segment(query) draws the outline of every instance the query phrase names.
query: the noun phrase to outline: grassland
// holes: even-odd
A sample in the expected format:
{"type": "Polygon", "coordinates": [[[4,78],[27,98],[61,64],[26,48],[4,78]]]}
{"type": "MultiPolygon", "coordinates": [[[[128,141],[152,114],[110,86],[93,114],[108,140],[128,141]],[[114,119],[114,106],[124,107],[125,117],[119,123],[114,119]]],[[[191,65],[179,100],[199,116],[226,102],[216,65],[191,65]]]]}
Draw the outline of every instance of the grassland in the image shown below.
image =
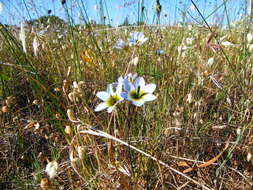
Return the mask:
{"type": "Polygon", "coordinates": [[[123,189],[127,190],[150,189],[234,189],[249,190],[253,188],[252,161],[251,157],[253,142],[252,137],[252,87],[253,83],[252,52],[249,28],[247,22],[239,22],[235,25],[225,29],[221,27],[200,27],[196,25],[168,26],[131,26],[115,28],[90,25],[82,26],[64,25],[58,30],[48,23],[47,31],[41,32],[36,28],[29,32],[29,27],[25,27],[25,35],[26,53],[19,38],[19,30],[15,32],[7,26],[1,25],[0,32],[0,108],[0,189],[104,189],[123,189]],[[95,107],[101,102],[96,96],[97,92],[105,90],[108,84],[116,82],[120,76],[125,76],[129,73],[144,77],[146,82],[156,84],[155,94],[157,99],[138,108],[129,102],[119,103],[111,114],[105,111],[94,112],[95,107]],[[119,39],[127,41],[132,31],[141,31],[148,39],[144,44],[119,49],[114,47],[119,39]],[[51,178],[45,171],[46,165],[55,160],[59,165],[56,176],[51,178]],[[35,37],[39,45],[36,54],[33,45],[35,37]]]}

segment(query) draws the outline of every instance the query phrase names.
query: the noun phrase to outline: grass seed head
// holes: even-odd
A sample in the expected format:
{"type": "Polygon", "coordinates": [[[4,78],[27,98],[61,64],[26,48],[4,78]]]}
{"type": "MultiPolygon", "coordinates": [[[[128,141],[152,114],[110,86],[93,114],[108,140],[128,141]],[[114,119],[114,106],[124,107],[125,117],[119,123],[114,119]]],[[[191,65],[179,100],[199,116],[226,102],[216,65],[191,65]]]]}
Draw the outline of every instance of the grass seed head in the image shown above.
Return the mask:
{"type": "Polygon", "coordinates": [[[73,110],[72,109],[68,109],[67,111],[67,115],[70,121],[76,121],[76,118],[73,110]]]}
{"type": "Polygon", "coordinates": [[[66,125],[65,128],[65,130],[64,130],[66,134],[70,135],[72,132],[71,127],[68,125],[66,125]]]}
{"type": "Polygon", "coordinates": [[[3,113],[5,113],[9,112],[9,110],[8,106],[2,106],[2,109],[1,109],[3,113]]]}
{"type": "Polygon", "coordinates": [[[249,163],[251,161],[252,157],[252,156],[251,152],[248,152],[247,155],[246,159],[249,163]]]}

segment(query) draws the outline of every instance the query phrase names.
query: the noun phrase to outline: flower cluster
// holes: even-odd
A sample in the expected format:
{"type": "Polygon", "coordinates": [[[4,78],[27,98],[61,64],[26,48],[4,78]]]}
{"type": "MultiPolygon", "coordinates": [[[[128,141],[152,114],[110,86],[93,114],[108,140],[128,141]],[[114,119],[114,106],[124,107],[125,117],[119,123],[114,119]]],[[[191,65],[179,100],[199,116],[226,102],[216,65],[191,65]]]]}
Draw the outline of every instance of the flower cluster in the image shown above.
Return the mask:
{"type": "Polygon", "coordinates": [[[115,46],[113,47],[117,49],[122,49],[128,46],[132,46],[141,45],[147,41],[148,40],[147,36],[146,38],[143,32],[131,32],[130,35],[130,39],[129,37],[128,42],[126,42],[121,39],[120,39],[117,41],[115,46]]]}
{"type": "Polygon", "coordinates": [[[103,102],[98,105],[95,109],[96,112],[99,111],[106,109],[108,113],[110,113],[115,109],[116,105],[124,100],[128,100],[129,101],[134,105],[139,107],[143,105],[144,105],[144,103],[148,101],[152,101],[156,99],[156,96],[152,94],[155,90],[156,86],[155,84],[145,84],[145,81],[143,77],[137,77],[137,74],[132,75],[130,72],[128,75],[123,78],[124,77],[119,77],[117,82],[115,83],[109,84],[106,91],[102,91],[97,93],[96,96],[103,101],[103,102]]]}

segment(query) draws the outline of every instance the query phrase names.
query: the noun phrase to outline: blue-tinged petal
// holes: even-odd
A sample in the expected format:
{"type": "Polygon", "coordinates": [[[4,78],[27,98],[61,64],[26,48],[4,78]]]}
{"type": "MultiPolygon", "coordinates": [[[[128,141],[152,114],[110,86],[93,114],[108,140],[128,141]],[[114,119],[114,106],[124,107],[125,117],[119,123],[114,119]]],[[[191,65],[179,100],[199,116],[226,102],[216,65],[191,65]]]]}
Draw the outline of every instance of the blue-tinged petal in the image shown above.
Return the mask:
{"type": "Polygon", "coordinates": [[[103,92],[98,92],[96,95],[98,98],[104,101],[106,101],[110,96],[107,92],[101,91],[103,92]]]}
{"type": "Polygon", "coordinates": [[[121,75],[118,79],[118,83],[123,83],[124,81],[124,79],[121,75]]]}
{"type": "Polygon", "coordinates": [[[110,84],[107,86],[107,91],[109,95],[113,95],[114,94],[113,90],[113,86],[114,85],[110,84]]]}
{"type": "Polygon", "coordinates": [[[156,87],[156,85],[154,84],[149,84],[145,86],[146,87],[141,90],[143,90],[147,93],[153,93],[155,91],[156,87]]]}
{"type": "Polygon", "coordinates": [[[143,77],[139,77],[135,80],[134,85],[135,89],[137,89],[140,85],[141,89],[145,86],[145,81],[143,77]]]}
{"type": "Polygon", "coordinates": [[[157,97],[155,95],[151,94],[147,94],[143,96],[143,100],[144,102],[147,101],[152,101],[156,99],[157,97]]]}
{"type": "Polygon", "coordinates": [[[143,39],[142,42],[142,43],[146,42],[149,38],[147,38],[147,37],[143,39]]]}
{"type": "Polygon", "coordinates": [[[125,47],[126,45],[126,43],[121,39],[120,39],[116,42],[116,46],[115,44],[114,48],[121,49],[125,47]]]}
{"type": "MultiPolygon", "coordinates": [[[[116,94],[119,95],[120,95],[122,91],[123,83],[122,82],[118,82],[118,84],[116,88],[116,94]]],[[[123,80],[123,79],[122,78],[122,80],[123,80]]]]}
{"type": "Polygon", "coordinates": [[[133,80],[139,75],[136,73],[132,75],[132,80],[133,80]]]}
{"type": "Polygon", "coordinates": [[[122,92],[121,94],[121,98],[122,97],[127,100],[129,100],[128,95],[128,93],[126,92],[122,92]]]}
{"type": "Polygon", "coordinates": [[[136,101],[132,101],[133,104],[138,107],[142,106],[144,103],[143,98],[142,100],[136,101]]]}
{"type": "Polygon", "coordinates": [[[136,32],[136,37],[138,38],[140,38],[145,35],[144,34],[143,32],[136,32]]]}
{"type": "Polygon", "coordinates": [[[115,106],[110,106],[112,107],[108,107],[107,112],[110,113],[115,109],[115,106]]]}
{"type": "Polygon", "coordinates": [[[105,109],[109,106],[104,102],[103,102],[98,105],[97,106],[94,111],[97,112],[105,109]]]}
{"type": "Polygon", "coordinates": [[[126,79],[128,78],[124,79],[124,84],[123,82],[124,88],[124,90],[129,91],[133,88],[134,88],[132,83],[128,81],[130,80],[126,79]]]}

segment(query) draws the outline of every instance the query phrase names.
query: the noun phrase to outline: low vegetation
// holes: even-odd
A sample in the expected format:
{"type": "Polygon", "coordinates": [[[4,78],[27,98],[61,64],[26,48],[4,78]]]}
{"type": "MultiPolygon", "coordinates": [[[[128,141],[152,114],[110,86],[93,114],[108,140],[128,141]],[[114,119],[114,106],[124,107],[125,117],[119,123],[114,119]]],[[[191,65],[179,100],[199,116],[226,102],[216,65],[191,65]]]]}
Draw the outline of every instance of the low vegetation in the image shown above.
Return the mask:
{"type": "Polygon", "coordinates": [[[43,17],[43,26],[33,26],[34,21],[26,23],[20,29],[1,24],[0,33],[0,126],[0,189],[105,189],[123,189],[127,190],[150,189],[252,189],[253,183],[252,166],[253,162],[252,153],[253,139],[252,124],[252,96],[253,74],[252,66],[253,46],[253,37],[246,21],[239,21],[229,28],[215,27],[200,27],[196,25],[164,26],[134,25],[115,27],[103,27],[89,24],[75,26],[70,23],[58,24],[47,23],[43,17]],[[136,83],[135,94],[131,94],[123,81],[122,86],[125,96],[115,92],[121,80],[136,83]],[[113,94],[108,92],[114,99],[101,98],[101,92],[106,91],[108,84],[112,84],[113,94]],[[146,86],[138,85],[137,78],[132,77],[135,73],[146,81],[146,86]],[[105,110],[97,108],[100,102],[110,101],[105,110]],[[148,94],[151,101],[137,102],[148,94]],[[147,84],[153,85],[151,91],[147,90],[147,84]],[[23,29],[24,35],[20,35],[23,29]]]}

